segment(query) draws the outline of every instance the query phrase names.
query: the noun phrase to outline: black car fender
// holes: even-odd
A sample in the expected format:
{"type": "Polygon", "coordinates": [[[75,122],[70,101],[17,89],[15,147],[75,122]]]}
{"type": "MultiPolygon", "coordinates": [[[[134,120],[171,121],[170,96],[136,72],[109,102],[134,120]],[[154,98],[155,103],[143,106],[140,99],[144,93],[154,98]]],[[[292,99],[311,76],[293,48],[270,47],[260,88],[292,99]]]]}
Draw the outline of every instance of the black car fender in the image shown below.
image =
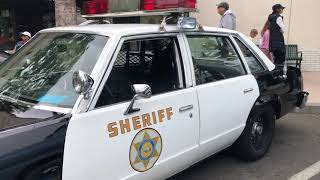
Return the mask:
{"type": "Polygon", "coordinates": [[[283,103],[279,95],[274,94],[272,95],[263,95],[258,97],[254,104],[253,110],[255,108],[268,105],[272,106],[273,109],[275,113],[277,119],[280,118],[282,109],[283,103]]]}

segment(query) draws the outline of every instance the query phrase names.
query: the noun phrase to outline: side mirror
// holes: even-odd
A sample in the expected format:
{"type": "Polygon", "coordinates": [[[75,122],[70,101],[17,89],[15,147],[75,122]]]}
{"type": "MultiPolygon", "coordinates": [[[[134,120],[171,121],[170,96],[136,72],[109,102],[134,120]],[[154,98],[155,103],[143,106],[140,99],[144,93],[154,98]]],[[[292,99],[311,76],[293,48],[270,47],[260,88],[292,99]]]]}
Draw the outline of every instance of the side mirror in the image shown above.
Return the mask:
{"type": "Polygon", "coordinates": [[[133,92],[137,95],[138,99],[139,97],[142,98],[150,98],[152,95],[151,89],[149,85],[143,84],[134,84],[132,87],[133,92]]]}
{"type": "Polygon", "coordinates": [[[127,109],[124,114],[125,115],[127,115],[136,112],[141,110],[138,108],[133,108],[134,104],[136,100],[144,98],[145,99],[150,98],[152,96],[152,92],[150,86],[145,84],[136,84],[132,85],[132,90],[133,90],[135,94],[130,103],[127,109]]]}
{"type": "Polygon", "coordinates": [[[84,72],[80,70],[79,70],[75,72],[74,72],[72,80],[73,87],[78,94],[84,95],[84,98],[87,99],[89,98],[91,88],[94,83],[94,81],[89,75],[84,72]]]}

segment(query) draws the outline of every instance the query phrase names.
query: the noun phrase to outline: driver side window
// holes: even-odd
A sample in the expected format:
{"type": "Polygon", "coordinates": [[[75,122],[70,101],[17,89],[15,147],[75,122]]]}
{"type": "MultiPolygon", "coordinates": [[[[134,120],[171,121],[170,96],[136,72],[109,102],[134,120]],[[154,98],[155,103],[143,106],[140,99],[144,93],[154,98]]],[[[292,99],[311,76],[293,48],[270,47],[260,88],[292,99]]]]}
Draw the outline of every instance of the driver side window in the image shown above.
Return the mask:
{"type": "Polygon", "coordinates": [[[178,51],[177,39],[172,37],[167,37],[163,38],[155,38],[149,39],[129,40],[124,42],[113,65],[112,70],[97,102],[96,107],[100,107],[117,103],[128,101],[133,97],[131,86],[134,84],[148,84],[151,88],[153,94],[160,94],[180,89],[184,87],[183,83],[180,54],[178,51]]]}

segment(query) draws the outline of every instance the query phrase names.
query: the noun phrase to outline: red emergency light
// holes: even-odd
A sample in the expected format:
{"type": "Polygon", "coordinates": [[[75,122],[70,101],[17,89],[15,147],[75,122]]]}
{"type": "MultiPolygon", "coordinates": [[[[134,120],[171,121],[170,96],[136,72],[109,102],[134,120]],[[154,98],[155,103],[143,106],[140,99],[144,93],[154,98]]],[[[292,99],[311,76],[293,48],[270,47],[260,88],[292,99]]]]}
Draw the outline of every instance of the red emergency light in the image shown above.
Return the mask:
{"type": "MultiPolygon", "coordinates": [[[[134,0],[137,4],[132,7],[137,7],[135,10],[140,11],[161,11],[177,9],[183,8],[190,9],[196,9],[196,0],[134,0]]],[[[129,5],[129,3],[125,0],[84,0],[83,3],[83,7],[82,14],[85,15],[91,15],[108,13],[109,9],[108,5],[109,5],[108,1],[113,1],[110,6],[119,5],[119,7],[124,7],[125,5],[129,5]]],[[[117,12],[113,9],[110,9],[110,12],[117,12]]],[[[130,7],[127,8],[132,10],[134,8],[130,7]]],[[[119,12],[124,12],[122,8],[119,12]]],[[[132,5],[132,2],[130,2],[130,6],[133,6],[132,5]]]]}
{"type": "Polygon", "coordinates": [[[83,4],[82,14],[90,15],[91,14],[98,14],[107,13],[108,11],[108,0],[86,0],[88,1],[84,1],[83,4]]]}
{"type": "Polygon", "coordinates": [[[144,10],[153,10],[154,8],[154,0],[142,0],[141,3],[141,8],[144,10]]]}
{"type": "Polygon", "coordinates": [[[146,11],[153,10],[159,10],[175,8],[190,8],[195,9],[196,7],[196,0],[141,0],[141,8],[146,11]]]}

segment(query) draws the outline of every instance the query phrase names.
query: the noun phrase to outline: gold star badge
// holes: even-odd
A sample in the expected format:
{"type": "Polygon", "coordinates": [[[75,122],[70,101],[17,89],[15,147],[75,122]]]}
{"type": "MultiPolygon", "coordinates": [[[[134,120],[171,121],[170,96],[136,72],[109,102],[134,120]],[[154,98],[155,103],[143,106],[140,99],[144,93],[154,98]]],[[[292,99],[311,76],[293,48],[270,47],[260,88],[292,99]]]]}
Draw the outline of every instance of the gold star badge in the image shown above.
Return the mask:
{"type": "Polygon", "coordinates": [[[146,171],[152,168],[157,161],[160,155],[162,148],[162,142],[160,134],[155,130],[153,129],[148,129],[150,128],[139,131],[133,140],[130,149],[130,163],[133,168],[137,171],[142,172],[146,171]]]}

